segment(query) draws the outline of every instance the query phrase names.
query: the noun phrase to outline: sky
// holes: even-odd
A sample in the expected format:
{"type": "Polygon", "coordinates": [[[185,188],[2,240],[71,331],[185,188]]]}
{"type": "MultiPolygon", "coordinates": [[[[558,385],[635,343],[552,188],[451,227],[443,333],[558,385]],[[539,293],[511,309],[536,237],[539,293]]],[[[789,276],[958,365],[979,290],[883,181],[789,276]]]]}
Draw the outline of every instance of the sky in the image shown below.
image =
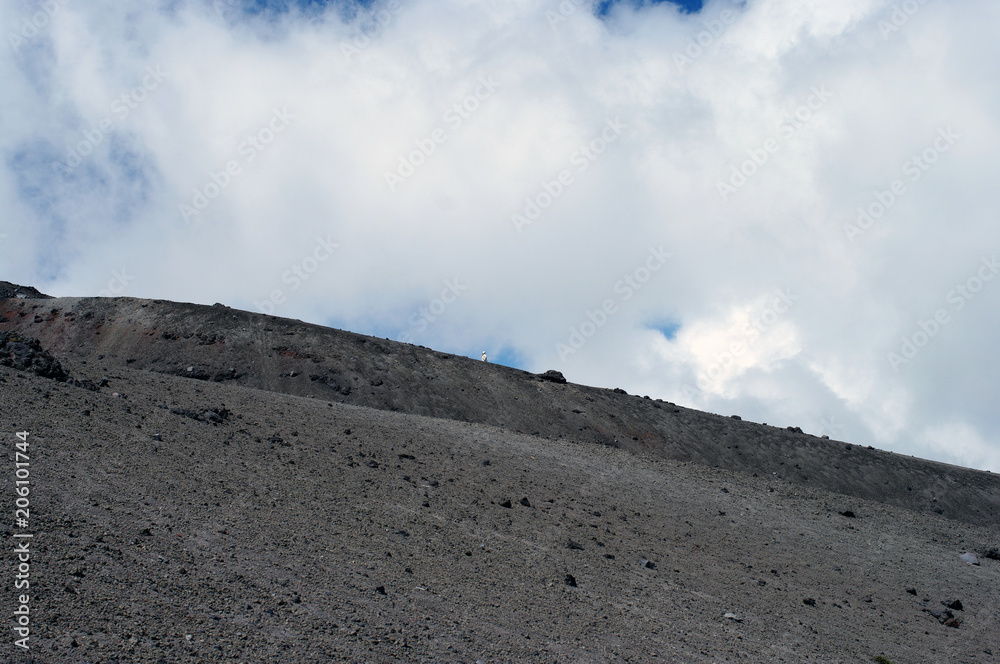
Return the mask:
{"type": "Polygon", "coordinates": [[[996,407],[1000,313],[1000,237],[996,215],[1000,112],[1000,4],[990,0],[949,3],[932,0],[713,0],[691,4],[573,0],[376,0],[366,1],[163,0],[135,6],[107,0],[6,0],[0,4],[0,277],[58,296],[126,296],[224,304],[421,345],[535,371],[559,370],[572,382],[623,389],[695,408],[926,458],[1000,472],[1000,416],[996,407]]]}

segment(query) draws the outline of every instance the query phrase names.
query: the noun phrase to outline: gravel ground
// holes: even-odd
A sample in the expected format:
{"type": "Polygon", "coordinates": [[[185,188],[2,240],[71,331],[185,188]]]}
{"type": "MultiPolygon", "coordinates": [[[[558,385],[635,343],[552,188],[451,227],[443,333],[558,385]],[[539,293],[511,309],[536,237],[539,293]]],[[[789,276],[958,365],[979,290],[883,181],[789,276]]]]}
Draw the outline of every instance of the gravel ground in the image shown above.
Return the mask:
{"type": "MultiPolygon", "coordinates": [[[[333,353],[365,374],[376,364],[402,364],[390,342],[356,342],[353,356],[330,344],[320,360],[276,354],[268,371],[237,364],[241,378],[196,380],[148,366],[175,364],[200,347],[221,353],[219,340],[169,355],[161,329],[156,344],[126,346],[146,323],[105,322],[98,339],[80,347],[85,329],[60,315],[32,324],[77,385],[0,365],[0,434],[12,460],[16,431],[29,431],[31,517],[27,530],[5,523],[9,570],[16,564],[13,533],[31,532],[31,650],[24,654],[9,637],[0,655],[14,662],[600,662],[869,662],[880,653],[896,664],[993,662],[1000,660],[1000,562],[985,555],[1000,545],[1000,532],[993,522],[973,523],[968,495],[954,478],[967,477],[980,498],[997,489],[994,476],[866,449],[705,414],[595,388],[542,382],[529,374],[452,359],[466,383],[435,365],[432,378],[410,385],[389,372],[385,408],[350,403],[382,388],[319,392],[314,381],[276,378],[294,361],[335,368],[333,353]],[[608,439],[541,417],[576,400],[589,405],[592,427],[605,426],[595,411],[636,419],[649,412],[648,438],[668,437],[670,417],[679,418],[677,450],[690,443],[699,462],[669,458],[662,448],[621,450],[623,424],[608,439]],[[482,407],[433,418],[400,410],[476,389],[501,405],[532,390],[532,406],[519,416],[520,429],[459,420],[481,416],[482,407]],[[916,501],[909,508],[818,487],[848,476],[842,488],[883,473],[931,487],[957,518],[916,501]],[[771,452],[752,454],[769,436],[789,454],[836,454],[837,466],[803,481],[789,473],[752,472],[771,452]],[[742,448],[753,458],[743,470],[701,463],[712,450],[742,448]],[[312,397],[267,388],[272,379],[314,388],[312,397]],[[418,395],[426,382],[449,381],[430,397],[418,395]],[[951,611],[952,627],[928,612],[951,611]],[[960,559],[978,551],[979,566],[960,559]]],[[[18,312],[39,303],[8,300],[4,329],[14,328],[18,312]]],[[[0,481],[14,508],[14,463],[0,481]]],[[[412,366],[439,354],[418,349],[412,366]]],[[[212,315],[251,317],[219,306],[212,315]]],[[[13,612],[17,597],[11,583],[5,596],[13,612]]],[[[269,326],[304,324],[266,319],[269,326]]]]}

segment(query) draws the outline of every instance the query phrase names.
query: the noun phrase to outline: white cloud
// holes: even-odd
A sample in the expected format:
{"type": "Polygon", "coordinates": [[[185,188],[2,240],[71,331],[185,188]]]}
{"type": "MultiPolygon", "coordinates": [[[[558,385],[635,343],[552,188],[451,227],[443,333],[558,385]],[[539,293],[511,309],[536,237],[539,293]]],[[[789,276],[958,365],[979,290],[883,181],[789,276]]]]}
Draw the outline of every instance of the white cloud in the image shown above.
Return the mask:
{"type": "Polygon", "coordinates": [[[958,311],[947,295],[999,249],[993,196],[1000,90],[982,83],[997,78],[996,4],[978,0],[956,13],[941,3],[925,2],[894,31],[891,1],[707,3],[700,14],[684,15],[666,4],[638,10],[620,6],[602,21],[581,6],[563,22],[550,22],[554,1],[381,4],[348,20],[338,11],[263,19],[242,18],[234,3],[183,2],[126,11],[114,2],[62,3],[44,29],[10,46],[32,4],[0,8],[8,39],[0,53],[0,142],[4,245],[18,240],[3,277],[66,295],[97,294],[123,268],[133,277],[124,294],[254,307],[281,290],[275,313],[387,336],[411,333],[416,343],[464,353],[518,356],[528,369],[559,368],[572,380],[629,389],[713,410],[997,471],[1000,427],[993,402],[1000,286],[988,282],[958,311]],[[940,308],[949,311],[950,322],[896,372],[886,357],[940,308]],[[626,301],[615,285],[638,268],[650,247],[666,246],[671,260],[626,301]],[[564,363],[556,348],[609,298],[617,309],[564,363]],[[906,187],[864,233],[850,242],[843,230],[896,182],[906,187]],[[751,340],[745,328],[768,307],[778,289],[791,289],[800,298],[751,340]],[[960,137],[914,178],[913,164],[949,126],[960,137]],[[717,380],[698,382],[737,341],[747,346],[717,380]],[[510,217],[534,201],[547,205],[519,234],[510,217]],[[92,148],[69,172],[55,173],[50,165],[91,142],[92,148]],[[450,278],[467,286],[445,308],[433,304],[450,278]],[[419,164],[391,191],[384,174],[400,170],[400,159],[419,164]],[[198,189],[208,204],[186,223],[179,206],[195,202],[198,189]],[[625,126],[615,142],[596,141],[616,117],[625,126]],[[320,240],[341,245],[327,259],[310,261],[320,240]],[[650,327],[666,321],[681,325],[671,341],[650,327]],[[168,72],[160,83],[142,88],[150,67],[168,72]],[[113,109],[123,93],[134,95],[126,117],[113,109]],[[100,142],[87,139],[104,118],[112,121],[100,142]],[[270,126],[276,113],[293,116],[280,133],[270,126]],[[552,184],[565,171],[572,178],[554,197],[552,184]],[[484,95],[480,81],[492,77],[499,85],[484,95]],[[722,197],[720,181],[736,189],[722,197]]]}

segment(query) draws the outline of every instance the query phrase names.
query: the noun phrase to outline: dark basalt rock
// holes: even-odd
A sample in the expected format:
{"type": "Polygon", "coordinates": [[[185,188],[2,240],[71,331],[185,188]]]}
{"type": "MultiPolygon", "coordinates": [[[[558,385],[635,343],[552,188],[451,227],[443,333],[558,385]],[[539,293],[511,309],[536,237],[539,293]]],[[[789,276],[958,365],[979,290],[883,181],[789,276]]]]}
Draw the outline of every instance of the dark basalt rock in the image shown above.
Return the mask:
{"type": "Polygon", "coordinates": [[[37,340],[10,332],[2,332],[0,336],[0,364],[24,371],[29,371],[39,376],[60,381],[67,380],[68,374],[58,361],[52,355],[42,348],[37,340]]]}
{"type": "Polygon", "coordinates": [[[552,382],[559,384],[565,384],[567,381],[561,372],[554,370],[548,370],[538,376],[540,380],[552,382]]]}

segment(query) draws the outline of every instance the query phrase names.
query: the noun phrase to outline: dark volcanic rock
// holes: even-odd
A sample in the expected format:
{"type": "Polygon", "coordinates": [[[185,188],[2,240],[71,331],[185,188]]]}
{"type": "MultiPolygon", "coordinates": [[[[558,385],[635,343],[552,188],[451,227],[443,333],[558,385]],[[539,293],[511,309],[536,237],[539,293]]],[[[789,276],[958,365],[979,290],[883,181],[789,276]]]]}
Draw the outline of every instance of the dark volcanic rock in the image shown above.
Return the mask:
{"type": "Polygon", "coordinates": [[[176,407],[169,410],[173,414],[179,415],[193,419],[198,420],[200,419],[200,415],[196,412],[189,409],[176,407]]]}
{"type": "Polygon", "coordinates": [[[961,618],[955,617],[953,613],[949,610],[939,611],[926,608],[922,610],[934,617],[941,623],[949,627],[955,628],[959,628],[963,621],[961,618]]]}
{"type": "Polygon", "coordinates": [[[6,281],[0,281],[0,299],[12,298],[25,299],[55,299],[50,296],[42,293],[33,287],[14,284],[6,281]]]}
{"type": "Polygon", "coordinates": [[[66,384],[89,390],[94,392],[99,391],[98,385],[87,379],[77,379],[69,376],[66,380],[66,384]]]}
{"type": "Polygon", "coordinates": [[[552,382],[559,384],[565,384],[567,381],[561,372],[554,370],[549,370],[539,375],[540,380],[552,382]]]}
{"type": "Polygon", "coordinates": [[[24,371],[28,371],[44,378],[49,378],[62,381],[67,379],[68,375],[59,362],[49,353],[42,348],[38,340],[10,332],[1,332],[0,337],[0,364],[24,371]]]}

